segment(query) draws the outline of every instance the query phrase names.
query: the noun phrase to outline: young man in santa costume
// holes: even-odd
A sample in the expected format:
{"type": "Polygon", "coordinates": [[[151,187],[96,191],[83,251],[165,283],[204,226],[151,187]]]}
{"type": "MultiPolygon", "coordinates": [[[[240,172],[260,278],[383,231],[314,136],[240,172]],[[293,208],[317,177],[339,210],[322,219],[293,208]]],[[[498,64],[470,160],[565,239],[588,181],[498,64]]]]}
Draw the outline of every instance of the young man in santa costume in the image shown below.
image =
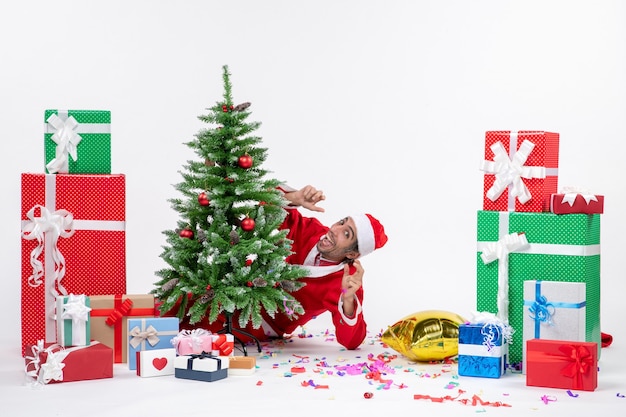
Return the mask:
{"type": "MultiPolygon", "coordinates": [[[[308,185],[298,190],[284,186],[280,188],[289,204],[286,208],[287,215],[280,229],[290,229],[286,237],[292,241],[292,254],[285,260],[291,264],[304,266],[309,272],[308,277],[299,279],[306,285],[291,294],[303,307],[304,313],[295,318],[285,313],[277,312],[273,318],[263,312],[263,322],[261,327],[254,329],[250,323],[243,329],[233,329],[239,341],[248,342],[253,339],[246,338],[246,334],[262,341],[274,336],[282,337],[293,333],[299,326],[303,326],[312,319],[328,311],[335,327],[336,341],[348,349],[356,349],[366,337],[366,324],[362,312],[363,291],[362,282],[364,271],[359,259],[384,245],[388,241],[383,227],[378,220],[368,214],[357,214],[343,218],[329,227],[325,226],[316,218],[304,217],[297,208],[301,207],[318,212],[325,212],[317,203],[326,199],[323,192],[312,186],[308,185]]],[[[181,328],[204,328],[216,333],[225,327],[224,318],[220,317],[216,322],[209,324],[202,322],[191,325],[183,320],[181,328]]],[[[233,318],[233,323],[237,323],[237,319],[233,318]]]]}
{"type": "Polygon", "coordinates": [[[309,270],[308,276],[301,279],[306,285],[292,294],[300,303],[306,312],[294,320],[285,314],[276,314],[274,318],[264,315],[263,329],[266,334],[275,334],[280,336],[293,333],[298,327],[327,311],[330,312],[338,343],[349,349],[356,349],[363,341],[366,335],[366,324],[362,311],[363,292],[362,283],[364,270],[359,259],[364,256],[385,245],[388,239],[380,222],[369,214],[357,214],[343,218],[329,227],[322,225],[318,219],[303,216],[296,207],[302,207],[319,213],[325,210],[316,204],[325,199],[323,192],[312,186],[308,185],[298,190],[292,189],[285,186],[281,187],[285,198],[290,204],[286,207],[287,216],[280,228],[289,230],[287,238],[293,241],[292,254],[285,260],[291,264],[300,265],[309,270]]]}

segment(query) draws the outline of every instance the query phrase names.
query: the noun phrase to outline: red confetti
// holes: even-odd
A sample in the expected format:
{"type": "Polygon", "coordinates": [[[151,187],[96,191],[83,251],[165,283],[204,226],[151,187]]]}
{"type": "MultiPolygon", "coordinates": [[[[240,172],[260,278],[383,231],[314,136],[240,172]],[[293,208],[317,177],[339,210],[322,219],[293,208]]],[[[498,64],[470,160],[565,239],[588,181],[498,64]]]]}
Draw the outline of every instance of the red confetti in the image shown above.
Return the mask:
{"type": "Polygon", "coordinates": [[[365,392],[364,394],[364,398],[369,399],[371,399],[373,397],[373,393],[369,392],[365,392]]]}
{"type": "Polygon", "coordinates": [[[306,372],[306,371],[305,367],[292,367],[291,370],[292,373],[302,373],[306,372]]]}

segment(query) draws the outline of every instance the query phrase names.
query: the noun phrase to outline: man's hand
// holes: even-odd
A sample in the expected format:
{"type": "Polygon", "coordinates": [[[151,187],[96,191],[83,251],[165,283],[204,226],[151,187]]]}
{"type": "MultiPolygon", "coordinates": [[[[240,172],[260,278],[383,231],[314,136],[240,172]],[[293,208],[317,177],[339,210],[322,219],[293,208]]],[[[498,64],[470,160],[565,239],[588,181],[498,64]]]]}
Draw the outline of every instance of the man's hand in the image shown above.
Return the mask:
{"type": "Polygon", "coordinates": [[[285,193],[284,197],[289,201],[291,205],[300,206],[312,211],[322,212],[326,209],[316,206],[318,202],[325,200],[325,196],[323,192],[310,185],[307,185],[301,189],[293,192],[285,193]]]}
{"type": "Polygon", "coordinates": [[[355,259],[352,264],[356,269],[354,273],[350,275],[350,264],[344,264],[344,274],[342,280],[342,297],[344,314],[348,317],[353,317],[355,308],[355,293],[362,285],[362,279],[364,274],[364,270],[359,260],[355,259]]]}

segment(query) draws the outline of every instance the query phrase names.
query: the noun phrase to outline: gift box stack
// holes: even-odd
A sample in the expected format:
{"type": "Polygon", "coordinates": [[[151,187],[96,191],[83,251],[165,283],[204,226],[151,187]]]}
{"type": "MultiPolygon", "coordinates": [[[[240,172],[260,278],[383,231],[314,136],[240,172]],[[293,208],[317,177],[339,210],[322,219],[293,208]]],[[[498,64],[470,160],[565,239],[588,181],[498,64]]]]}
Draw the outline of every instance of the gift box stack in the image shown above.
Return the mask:
{"type": "MultiPolygon", "coordinates": [[[[483,209],[477,212],[477,311],[492,312],[514,331],[508,350],[508,365],[521,366],[527,373],[527,385],[557,386],[557,382],[549,380],[547,367],[537,364],[539,350],[551,362],[558,362],[546,343],[555,341],[566,347],[560,350],[570,352],[585,348],[597,360],[601,348],[600,315],[600,215],[603,209],[603,197],[584,192],[571,191],[558,193],[559,134],[545,131],[487,131],[485,137],[484,161],[481,166],[484,176],[483,209]]],[[[563,376],[569,388],[583,386],[563,376]]],[[[595,373],[595,368],[591,365],[589,374],[595,373]]],[[[568,365],[567,359],[558,365],[568,365]]]]}
{"type": "Polygon", "coordinates": [[[32,374],[38,374],[41,364],[57,363],[56,377],[42,376],[46,382],[53,382],[112,377],[113,354],[111,348],[99,342],[91,332],[91,295],[126,293],[125,236],[125,176],[111,174],[111,120],[109,111],[81,110],[46,110],[44,116],[44,147],[45,171],[41,173],[22,173],[21,178],[21,219],[22,223],[21,260],[21,313],[22,353],[32,374]]]}

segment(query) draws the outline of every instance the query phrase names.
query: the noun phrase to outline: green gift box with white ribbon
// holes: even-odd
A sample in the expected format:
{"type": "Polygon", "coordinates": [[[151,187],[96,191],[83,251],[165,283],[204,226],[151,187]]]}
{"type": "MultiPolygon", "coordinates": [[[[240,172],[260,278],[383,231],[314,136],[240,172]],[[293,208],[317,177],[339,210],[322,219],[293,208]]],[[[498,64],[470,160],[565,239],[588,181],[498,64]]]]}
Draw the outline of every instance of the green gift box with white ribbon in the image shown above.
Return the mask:
{"type": "Polygon", "coordinates": [[[538,280],[564,282],[582,282],[586,284],[585,342],[597,342],[599,356],[601,345],[600,312],[600,214],[577,214],[559,215],[547,213],[478,211],[477,220],[477,310],[495,313],[515,330],[509,352],[509,363],[522,363],[523,353],[524,282],[538,280]]]}
{"type": "Polygon", "coordinates": [[[111,174],[111,112],[104,110],[46,110],[44,116],[44,144],[46,173],[54,174],[59,173],[84,174],[111,174]]]}

